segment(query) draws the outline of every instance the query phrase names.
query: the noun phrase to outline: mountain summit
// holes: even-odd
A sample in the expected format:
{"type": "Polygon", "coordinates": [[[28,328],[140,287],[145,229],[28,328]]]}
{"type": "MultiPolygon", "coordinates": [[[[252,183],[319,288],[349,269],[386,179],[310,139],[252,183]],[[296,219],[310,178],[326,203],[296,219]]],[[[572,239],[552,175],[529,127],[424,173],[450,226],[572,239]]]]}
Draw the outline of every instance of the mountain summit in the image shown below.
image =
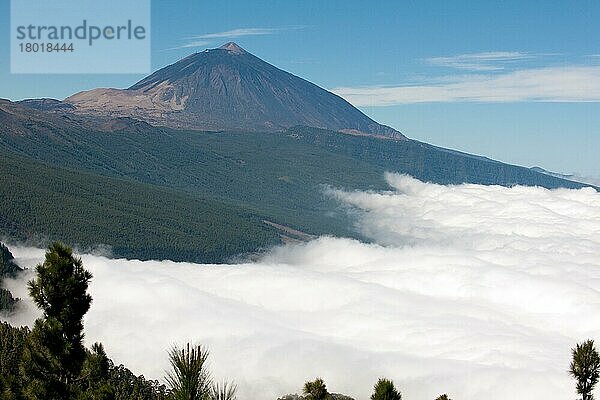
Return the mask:
{"type": "Polygon", "coordinates": [[[298,125],[321,128],[355,134],[377,135],[402,139],[403,135],[392,128],[377,123],[340,97],[314,84],[275,67],[246,51],[235,43],[229,42],[220,47],[193,54],[148,76],[127,89],[96,89],[75,94],[64,101],[75,107],[75,113],[121,117],[131,117],[143,120],[152,124],[180,129],[209,130],[268,131],[279,131],[298,125]]]}
{"type": "Polygon", "coordinates": [[[234,54],[246,54],[247,52],[242,48],[234,42],[228,42],[220,47],[219,49],[222,49],[227,50],[233,53],[234,54]]]}

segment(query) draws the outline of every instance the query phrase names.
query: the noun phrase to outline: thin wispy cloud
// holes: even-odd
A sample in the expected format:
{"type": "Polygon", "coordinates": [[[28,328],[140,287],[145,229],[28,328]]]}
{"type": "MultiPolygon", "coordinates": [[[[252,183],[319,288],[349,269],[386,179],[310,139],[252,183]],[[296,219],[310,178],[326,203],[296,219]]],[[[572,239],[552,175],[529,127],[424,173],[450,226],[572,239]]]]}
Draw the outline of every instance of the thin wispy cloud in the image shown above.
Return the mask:
{"type": "Polygon", "coordinates": [[[228,39],[252,36],[270,35],[276,33],[282,29],[276,28],[240,28],[227,31],[198,35],[190,37],[193,39],[228,39]]]}
{"type": "Polygon", "coordinates": [[[389,106],[403,104],[431,102],[600,102],[600,66],[569,66],[521,69],[504,73],[478,73],[474,74],[446,76],[433,83],[430,79],[421,84],[412,84],[388,86],[338,87],[331,90],[356,106],[389,106]]]}
{"type": "Polygon", "coordinates": [[[208,45],[212,43],[211,41],[203,40],[196,40],[198,41],[193,41],[177,47],[168,50],[170,50],[186,48],[190,48],[203,47],[208,45]]]}
{"type": "Polygon", "coordinates": [[[204,47],[216,43],[220,40],[231,40],[253,36],[262,36],[278,34],[278,33],[291,30],[303,29],[305,26],[286,26],[288,27],[270,28],[260,28],[256,27],[252,28],[240,28],[224,31],[189,36],[183,39],[187,42],[179,46],[168,49],[166,50],[174,50],[188,48],[204,47]]]}
{"type": "Polygon", "coordinates": [[[453,56],[435,57],[424,59],[429,64],[435,66],[475,71],[495,71],[505,69],[508,64],[535,58],[536,55],[520,52],[487,52],[457,55],[453,56]]]}

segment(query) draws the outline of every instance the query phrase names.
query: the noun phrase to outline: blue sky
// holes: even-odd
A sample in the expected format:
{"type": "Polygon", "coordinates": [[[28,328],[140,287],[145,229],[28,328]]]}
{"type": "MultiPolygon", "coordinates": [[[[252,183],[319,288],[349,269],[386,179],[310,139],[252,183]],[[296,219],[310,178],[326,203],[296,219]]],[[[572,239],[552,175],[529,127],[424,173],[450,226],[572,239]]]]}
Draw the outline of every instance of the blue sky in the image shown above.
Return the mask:
{"type": "MultiPolygon", "coordinates": [[[[192,53],[233,40],[249,51],[269,62],[343,96],[379,122],[391,125],[412,138],[527,166],[539,165],[550,170],[600,177],[600,165],[597,161],[600,138],[600,6],[598,1],[451,1],[217,1],[184,0],[152,3],[152,67],[157,69],[192,53]]],[[[143,75],[11,75],[9,62],[10,6],[8,0],[0,0],[0,55],[0,97],[16,100],[31,97],[63,98],[78,91],[99,87],[128,87],[143,75]]]]}

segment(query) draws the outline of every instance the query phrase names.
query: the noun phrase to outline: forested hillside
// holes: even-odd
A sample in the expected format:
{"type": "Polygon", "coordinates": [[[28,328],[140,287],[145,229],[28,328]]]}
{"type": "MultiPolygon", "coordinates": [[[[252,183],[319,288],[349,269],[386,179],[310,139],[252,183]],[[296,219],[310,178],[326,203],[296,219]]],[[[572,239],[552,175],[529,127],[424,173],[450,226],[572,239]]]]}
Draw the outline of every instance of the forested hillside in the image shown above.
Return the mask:
{"type": "Polygon", "coordinates": [[[6,278],[13,278],[22,270],[14,261],[14,257],[7,247],[2,243],[0,243],[0,313],[9,313],[13,311],[18,299],[14,298],[11,292],[3,287],[3,280],[6,278]]]}
{"type": "Polygon", "coordinates": [[[262,224],[266,220],[313,235],[331,234],[365,239],[353,229],[340,205],[324,194],[324,186],[356,190],[386,190],[384,171],[406,173],[421,180],[444,184],[462,182],[507,185],[537,185],[549,188],[564,187],[577,188],[583,185],[532,171],[528,169],[443,149],[411,140],[396,140],[346,134],[300,126],[278,133],[179,131],[155,127],[130,119],[90,122],[65,115],[51,114],[3,101],[0,105],[0,151],[4,152],[0,165],[0,234],[16,239],[61,239],[74,246],[111,245],[116,256],[143,258],[164,258],[202,262],[218,262],[240,253],[252,252],[277,242],[276,225],[262,224]]]}
{"type": "Polygon", "coordinates": [[[263,246],[279,242],[276,231],[262,222],[264,217],[240,206],[233,206],[216,200],[200,198],[169,189],[53,167],[25,158],[4,154],[0,161],[0,234],[16,240],[32,240],[39,243],[60,238],[83,249],[104,245],[110,246],[114,255],[120,257],[184,260],[203,262],[221,262],[236,254],[254,251],[263,246]]]}

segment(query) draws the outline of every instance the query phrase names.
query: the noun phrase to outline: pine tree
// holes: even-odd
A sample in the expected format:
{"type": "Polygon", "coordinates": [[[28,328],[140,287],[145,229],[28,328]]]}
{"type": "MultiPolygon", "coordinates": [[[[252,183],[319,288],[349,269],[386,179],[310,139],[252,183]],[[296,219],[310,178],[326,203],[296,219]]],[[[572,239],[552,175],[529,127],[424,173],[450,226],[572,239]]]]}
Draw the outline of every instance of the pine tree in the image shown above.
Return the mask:
{"type": "MultiPolygon", "coordinates": [[[[12,278],[16,277],[18,273],[23,270],[14,262],[14,257],[7,247],[2,243],[0,243],[0,286],[2,286],[2,282],[4,278],[12,278]]],[[[15,309],[16,304],[20,300],[13,297],[11,292],[5,289],[0,287],[0,312],[8,314],[12,313],[15,309]]]]}
{"type": "Polygon", "coordinates": [[[16,328],[5,322],[0,322],[0,400],[21,399],[22,385],[19,366],[22,356],[23,349],[26,339],[30,332],[27,327],[16,328]]]}
{"type": "Polygon", "coordinates": [[[169,353],[169,359],[173,370],[167,375],[166,379],[171,391],[173,400],[206,400],[210,394],[212,382],[207,365],[207,361],[209,354],[208,349],[200,345],[193,347],[188,343],[185,348],[181,349],[177,347],[173,347],[169,353]]]}
{"type": "Polygon", "coordinates": [[[385,378],[380,378],[374,386],[374,391],[371,396],[371,400],[401,400],[402,397],[400,392],[395,388],[393,381],[389,380],[385,378]]]}
{"type": "Polygon", "coordinates": [[[328,399],[331,397],[328,391],[325,383],[322,378],[316,378],[315,381],[307,381],[304,385],[303,392],[308,400],[323,400],[328,399]]]}
{"type": "Polygon", "coordinates": [[[75,397],[83,365],[86,358],[86,350],[83,345],[83,318],[90,307],[92,299],[87,290],[92,274],[83,268],[81,259],[74,257],[71,249],[59,243],[53,243],[46,252],[45,261],[36,267],[36,278],[29,282],[29,292],[36,305],[43,311],[43,317],[35,321],[34,327],[27,340],[23,355],[22,366],[23,374],[26,382],[25,395],[32,399],[71,399],[75,397]]]}
{"type": "Polygon", "coordinates": [[[434,400],[451,400],[448,396],[447,394],[443,394],[439,396],[434,400]]]}
{"type": "Polygon", "coordinates": [[[577,381],[576,385],[577,393],[582,394],[582,400],[593,400],[593,396],[592,392],[594,387],[598,381],[600,373],[600,357],[594,346],[594,340],[588,340],[577,345],[572,351],[572,360],[569,372],[577,381]]]}
{"type": "Polygon", "coordinates": [[[222,384],[216,383],[212,386],[210,393],[210,400],[236,400],[237,385],[235,383],[231,383],[224,381],[222,384]]]}
{"type": "Polygon", "coordinates": [[[87,354],[82,370],[81,376],[82,380],[81,387],[81,393],[77,400],[111,400],[115,399],[115,391],[110,382],[110,370],[111,364],[110,360],[107,356],[102,343],[95,343],[87,354]]]}

